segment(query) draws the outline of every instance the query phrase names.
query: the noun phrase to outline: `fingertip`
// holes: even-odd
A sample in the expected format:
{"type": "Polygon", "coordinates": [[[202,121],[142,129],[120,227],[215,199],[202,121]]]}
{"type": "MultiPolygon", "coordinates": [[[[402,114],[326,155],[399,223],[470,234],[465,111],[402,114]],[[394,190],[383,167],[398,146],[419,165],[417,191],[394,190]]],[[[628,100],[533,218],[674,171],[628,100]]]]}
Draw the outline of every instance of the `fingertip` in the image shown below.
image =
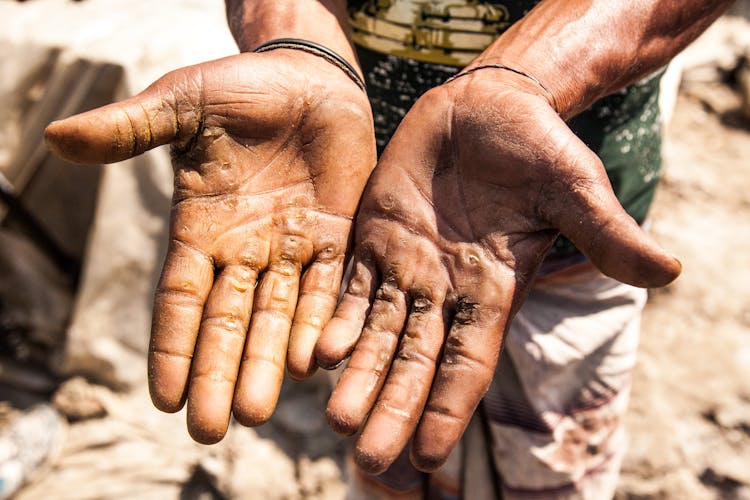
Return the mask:
{"type": "Polygon", "coordinates": [[[69,161],[85,164],[113,163],[133,157],[157,146],[168,143],[182,136],[188,136],[195,132],[198,121],[195,115],[178,116],[175,107],[162,97],[163,83],[156,82],[155,86],[129,99],[90,110],[49,124],[44,133],[46,143],[55,154],[69,161]]]}
{"type": "Polygon", "coordinates": [[[662,287],[668,285],[678,278],[682,271],[682,264],[680,260],[672,256],[665,256],[659,264],[658,268],[651,276],[645,286],[651,288],[662,287]]]}
{"type": "Polygon", "coordinates": [[[62,131],[62,120],[55,120],[48,124],[44,131],[44,139],[47,144],[51,148],[56,147],[59,141],[62,131]]]}
{"type": "Polygon", "coordinates": [[[362,420],[354,416],[347,412],[337,408],[332,396],[332,401],[329,402],[325,412],[326,419],[331,429],[337,433],[344,436],[352,436],[358,431],[362,420]]]}
{"type": "Polygon", "coordinates": [[[676,279],[682,274],[683,266],[682,262],[678,257],[672,256],[671,258],[672,262],[671,267],[672,265],[671,277],[670,282],[676,279]]]}
{"type": "Polygon", "coordinates": [[[355,462],[358,467],[365,472],[372,475],[378,475],[384,473],[394,461],[386,458],[377,452],[370,450],[358,443],[355,448],[354,457],[355,462]]]}
{"type": "Polygon", "coordinates": [[[308,378],[316,372],[317,366],[314,352],[316,343],[319,336],[320,331],[313,327],[303,324],[295,323],[292,327],[287,353],[287,370],[291,378],[295,380],[303,380],[308,378]]]}
{"type": "MultiPolygon", "coordinates": [[[[633,259],[638,265],[632,266],[636,271],[634,280],[630,284],[644,288],[653,288],[665,286],[672,282],[681,274],[682,264],[679,259],[666,250],[655,240],[653,236],[645,232],[641,227],[636,225],[632,238],[640,238],[640,245],[635,246],[633,259]]],[[[627,249],[626,242],[622,242],[623,250],[627,249]]]]}
{"type": "Polygon", "coordinates": [[[44,140],[50,150],[57,156],[67,160],[74,160],[70,150],[72,149],[70,146],[70,122],[68,118],[65,120],[59,120],[51,122],[45,129],[44,134],[44,140]]]}
{"type": "Polygon", "coordinates": [[[290,334],[287,355],[287,370],[293,379],[300,380],[310,377],[317,369],[317,363],[315,355],[315,348],[323,330],[333,316],[336,306],[343,268],[341,264],[341,260],[327,261],[316,261],[304,272],[300,288],[300,293],[290,334]]]}
{"type": "Polygon", "coordinates": [[[169,397],[158,389],[149,384],[149,390],[152,403],[156,409],[165,413],[177,413],[184,407],[186,399],[185,397],[177,398],[169,397]]]}
{"type": "Polygon", "coordinates": [[[296,381],[301,381],[307,379],[315,373],[317,369],[317,365],[313,356],[298,356],[290,351],[288,354],[287,363],[287,370],[291,378],[296,381]]]}
{"type": "Polygon", "coordinates": [[[83,164],[93,164],[110,163],[126,159],[134,154],[131,147],[132,137],[122,137],[119,130],[112,130],[112,124],[115,120],[112,116],[112,105],[83,113],[61,120],[53,122],[45,129],[45,141],[52,152],[56,155],[68,161],[83,164]]]}
{"type": "Polygon", "coordinates": [[[270,419],[278,403],[282,382],[281,376],[261,369],[249,370],[245,367],[245,373],[241,374],[235,391],[231,410],[234,417],[241,425],[248,427],[256,427],[264,424],[270,419]]]}
{"type": "Polygon", "coordinates": [[[625,252],[616,263],[602,262],[599,266],[604,273],[622,282],[641,288],[656,288],[668,285],[678,278],[682,271],[682,264],[680,260],[670,255],[657,244],[651,240],[648,248],[641,250],[636,250],[628,260],[625,252]]]}
{"type": "Polygon", "coordinates": [[[324,329],[315,346],[314,351],[314,357],[318,366],[327,370],[334,369],[338,366],[350,355],[356,344],[356,340],[359,336],[354,337],[350,332],[349,323],[345,320],[334,317],[324,329]]]}
{"type": "MultiPolygon", "coordinates": [[[[154,407],[163,412],[168,413],[175,413],[181,410],[184,406],[187,399],[187,394],[186,377],[178,375],[175,370],[164,369],[152,360],[150,361],[148,381],[149,394],[154,407]]],[[[152,359],[157,354],[151,353],[152,359]]]]}
{"type": "Polygon", "coordinates": [[[409,451],[411,464],[419,470],[426,473],[431,473],[438,469],[447,461],[450,454],[462,437],[465,426],[460,424],[460,429],[445,422],[439,423],[434,420],[430,423],[422,422],[412,438],[409,451]]]}
{"type": "Polygon", "coordinates": [[[334,370],[340,366],[350,354],[350,351],[333,353],[326,349],[319,352],[317,348],[316,349],[315,356],[316,364],[323,369],[329,371],[334,370]]]}
{"type": "Polygon", "coordinates": [[[228,426],[205,425],[199,422],[191,422],[189,418],[188,423],[188,432],[192,439],[197,442],[204,445],[211,445],[220,442],[226,434],[228,426]]]}
{"type": "Polygon", "coordinates": [[[447,460],[448,455],[441,453],[431,452],[421,449],[417,446],[412,446],[409,451],[410,456],[410,460],[413,466],[418,470],[425,473],[432,473],[439,469],[447,460]]]}
{"type": "Polygon", "coordinates": [[[256,404],[245,401],[241,399],[235,399],[232,410],[233,417],[242,425],[246,427],[257,427],[266,423],[271,417],[275,408],[275,404],[271,405],[256,404]]]}

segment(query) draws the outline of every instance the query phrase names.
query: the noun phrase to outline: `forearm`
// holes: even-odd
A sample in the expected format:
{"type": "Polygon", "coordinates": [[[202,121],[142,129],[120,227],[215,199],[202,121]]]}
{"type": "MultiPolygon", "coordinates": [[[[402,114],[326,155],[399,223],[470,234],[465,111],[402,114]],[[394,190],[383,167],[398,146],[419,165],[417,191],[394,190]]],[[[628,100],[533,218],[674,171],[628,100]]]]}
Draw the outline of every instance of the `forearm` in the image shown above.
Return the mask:
{"type": "Polygon", "coordinates": [[[564,117],[571,117],[585,109],[600,97],[611,93],[647,75],[662,66],[702,32],[731,4],[732,0],[642,0],[626,2],[610,0],[545,0],[494,42],[469,68],[485,64],[501,64],[516,68],[536,77],[552,93],[558,112],[564,117]]]}
{"type": "Polygon", "coordinates": [[[357,68],[353,47],[348,36],[346,26],[346,0],[226,0],[226,7],[228,22],[233,35],[241,51],[248,51],[269,40],[281,38],[299,38],[318,43],[336,52],[357,68]]]}

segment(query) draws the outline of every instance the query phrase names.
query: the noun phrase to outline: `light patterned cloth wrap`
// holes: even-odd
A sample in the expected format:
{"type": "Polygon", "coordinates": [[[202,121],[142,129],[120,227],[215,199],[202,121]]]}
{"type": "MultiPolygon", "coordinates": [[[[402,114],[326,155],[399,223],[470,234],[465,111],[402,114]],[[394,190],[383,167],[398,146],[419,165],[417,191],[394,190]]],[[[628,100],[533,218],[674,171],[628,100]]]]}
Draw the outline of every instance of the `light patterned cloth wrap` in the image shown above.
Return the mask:
{"type": "Polygon", "coordinates": [[[351,467],[350,499],[408,498],[451,499],[582,499],[601,500],[613,497],[626,444],[624,419],[638,343],[641,312],[646,300],[646,291],[623,284],[590,270],[570,279],[536,284],[513,322],[492,384],[464,437],[443,468],[432,474],[422,474],[410,465],[406,450],[384,475],[369,476],[351,467]]]}

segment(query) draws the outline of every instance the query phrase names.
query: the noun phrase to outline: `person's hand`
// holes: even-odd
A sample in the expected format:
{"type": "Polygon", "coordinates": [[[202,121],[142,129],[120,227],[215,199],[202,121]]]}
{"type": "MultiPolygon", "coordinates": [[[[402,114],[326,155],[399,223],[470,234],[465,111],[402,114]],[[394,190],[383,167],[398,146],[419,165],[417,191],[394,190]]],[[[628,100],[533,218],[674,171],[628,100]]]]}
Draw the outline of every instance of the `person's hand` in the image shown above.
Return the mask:
{"type": "Polygon", "coordinates": [[[411,438],[410,457],[417,468],[429,472],[442,464],[459,439],[491,381],[508,324],[521,305],[538,268],[559,230],[570,238],[605,274],[637,286],[664,286],[680,273],[680,263],[657,246],[625,212],[613,193],[600,160],[567,127],[532,81],[506,71],[483,70],[427,92],[406,116],[380,160],[366,188],[356,222],[353,271],[345,294],[315,348],[320,366],[333,366],[352,354],[328,403],[327,416],[334,430],[351,435],[362,427],[354,455],[360,467],[373,474],[386,470],[411,438]]]}
{"type": "Polygon", "coordinates": [[[168,253],[156,293],[149,359],[149,382],[153,402],[161,411],[177,412],[187,400],[188,429],[197,442],[210,443],[220,440],[226,432],[231,411],[240,423],[257,426],[268,419],[276,406],[286,360],[292,377],[301,378],[314,371],[313,349],[320,332],[335,309],[353,217],[364,185],[376,161],[371,113],[366,96],[342,71],[317,56],[284,49],[260,54],[243,54],[174,71],[131,99],[51,124],[45,133],[49,145],[58,155],[82,163],[115,162],[171,142],[175,180],[168,253]]]}

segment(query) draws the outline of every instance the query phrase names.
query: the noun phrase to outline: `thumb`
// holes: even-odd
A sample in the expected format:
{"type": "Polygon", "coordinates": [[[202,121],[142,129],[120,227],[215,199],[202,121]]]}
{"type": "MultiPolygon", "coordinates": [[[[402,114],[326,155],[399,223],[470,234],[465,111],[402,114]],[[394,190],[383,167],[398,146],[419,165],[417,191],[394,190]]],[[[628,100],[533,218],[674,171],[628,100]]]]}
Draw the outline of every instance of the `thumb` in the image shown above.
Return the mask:
{"type": "Polygon", "coordinates": [[[163,76],[141,93],[131,98],[51,123],[45,130],[45,141],[55,154],[67,160],[79,163],[112,163],[136,156],[152,148],[178,140],[183,140],[193,136],[198,130],[201,118],[200,97],[200,85],[196,85],[193,68],[184,68],[163,76]],[[189,95],[185,89],[189,89],[194,95],[189,95]]]}
{"type": "Polygon", "coordinates": [[[681,262],[661,248],[626,212],[614,194],[601,161],[586,147],[586,152],[578,156],[577,169],[585,161],[586,181],[577,180],[557,196],[551,197],[557,201],[545,208],[546,218],[566,236],[605,274],[622,282],[641,287],[658,287],[667,285],[680,275],[681,262]]]}

